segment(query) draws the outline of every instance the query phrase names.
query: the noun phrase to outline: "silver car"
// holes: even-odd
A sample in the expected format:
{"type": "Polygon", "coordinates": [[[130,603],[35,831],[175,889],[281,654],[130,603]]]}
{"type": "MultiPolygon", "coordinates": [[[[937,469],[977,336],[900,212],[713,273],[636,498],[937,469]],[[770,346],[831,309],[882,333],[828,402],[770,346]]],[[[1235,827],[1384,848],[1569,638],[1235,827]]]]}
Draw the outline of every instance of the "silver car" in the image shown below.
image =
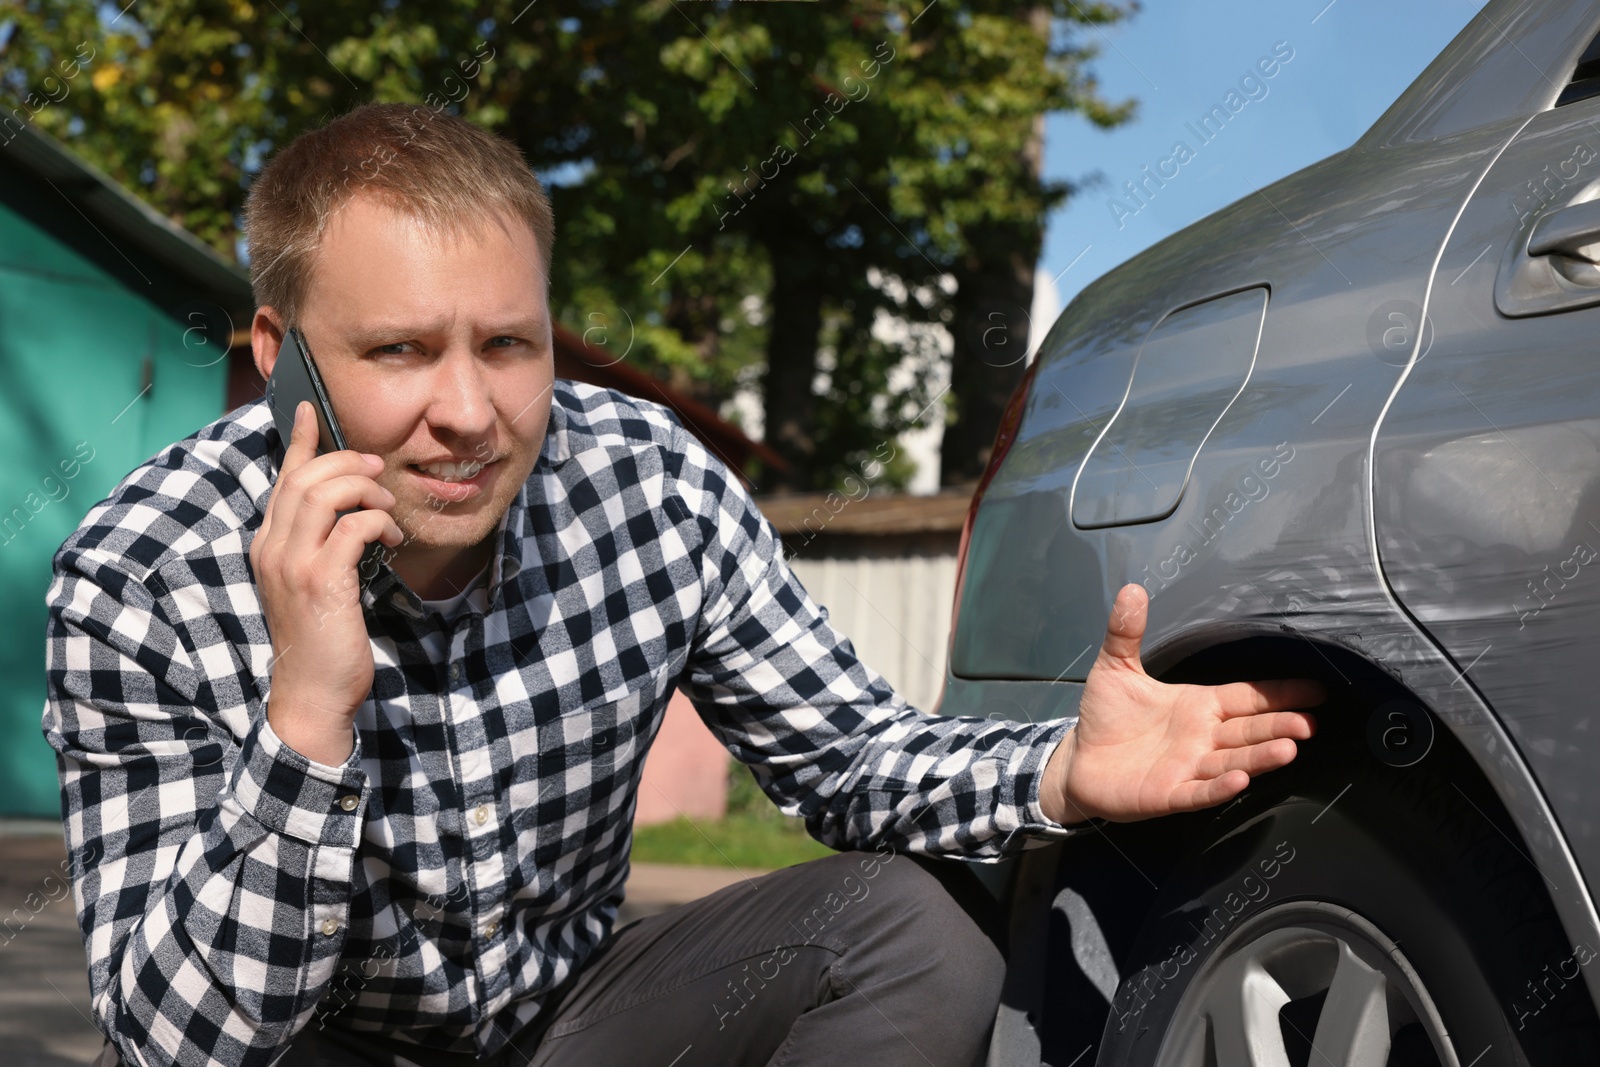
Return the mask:
{"type": "Polygon", "coordinates": [[[1131,259],[1084,290],[1051,328],[1014,399],[965,530],[943,712],[1039,719],[1072,714],[1118,587],[1139,581],[1152,596],[1144,665],[1169,682],[1315,675],[1332,693],[1298,759],[1222,809],[1122,826],[1024,854],[1008,875],[1014,973],[993,1037],[992,1064],[1204,1066],[1600,1064],[1600,922],[1593,899],[1600,882],[1600,95],[1600,3],[1492,0],[1354,146],[1246,197],[1131,259]]]}

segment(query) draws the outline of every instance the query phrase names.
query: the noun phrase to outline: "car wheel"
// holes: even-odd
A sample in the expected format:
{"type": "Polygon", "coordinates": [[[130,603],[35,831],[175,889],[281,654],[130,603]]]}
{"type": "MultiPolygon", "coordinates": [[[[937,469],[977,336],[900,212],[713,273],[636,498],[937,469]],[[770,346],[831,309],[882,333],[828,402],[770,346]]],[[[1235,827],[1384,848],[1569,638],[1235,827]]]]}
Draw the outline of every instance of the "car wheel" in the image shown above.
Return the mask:
{"type": "Polygon", "coordinates": [[[1107,1067],[1412,1067],[1476,1067],[1600,1063],[1600,1031],[1582,972],[1596,947],[1567,941],[1537,872],[1506,828],[1490,820],[1491,802],[1462,789],[1444,762],[1398,770],[1369,761],[1359,770],[1298,781],[1290,795],[1247,797],[1211,820],[1194,850],[1163,879],[1129,953],[1100,1043],[1098,1063],[1107,1067]]]}

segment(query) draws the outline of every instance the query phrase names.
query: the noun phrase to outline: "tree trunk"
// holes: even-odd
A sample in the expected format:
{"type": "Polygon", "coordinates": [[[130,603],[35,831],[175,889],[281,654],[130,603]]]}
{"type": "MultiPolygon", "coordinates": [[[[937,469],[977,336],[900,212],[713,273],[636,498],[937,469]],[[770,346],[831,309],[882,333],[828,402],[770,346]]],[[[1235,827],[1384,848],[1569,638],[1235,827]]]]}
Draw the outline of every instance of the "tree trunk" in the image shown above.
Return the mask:
{"type": "Polygon", "coordinates": [[[959,289],[954,300],[957,335],[952,360],[950,392],[956,420],[946,425],[941,448],[941,485],[970,485],[979,481],[987,464],[1005,405],[1025,371],[1030,332],[1028,314],[1031,301],[1036,244],[1033,251],[1022,249],[984,263],[980,272],[957,274],[959,289]]]}
{"type": "Polygon", "coordinates": [[[760,480],[764,490],[810,490],[815,447],[813,382],[817,371],[817,347],[821,324],[822,287],[795,247],[771,246],[773,277],[766,369],[763,380],[764,441],[792,465],[787,472],[772,471],[760,480]]]}
{"type": "MultiPolygon", "coordinates": [[[[677,332],[695,351],[701,365],[708,365],[716,359],[720,348],[721,336],[718,326],[719,312],[715,299],[707,294],[692,296],[675,293],[669,302],[665,317],[666,324],[677,332]]],[[[668,386],[716,411],[727,398],[711,383],[695,378],[684,368],[676,367],[667,374],[668,386]]]]}
{"type": "MultiPolygon", "coordinates": [[[[956,420],[945,427],[941,452],[941,486],[976,484],[985,469],[1006,403],[1026,369],[1035,269],[1042,245],[1042,224],[985,228],[985,239],[955,272],[958,289],[953,301],[953,346],[950,392],[956,420]]],[[[1022,158],[1036,184],[1042,171],[1043,115],[1036,118],[1022,158]]],[[[1031,323],[1032,330],[1044,331],[1049,323],[1031,323]]]]}

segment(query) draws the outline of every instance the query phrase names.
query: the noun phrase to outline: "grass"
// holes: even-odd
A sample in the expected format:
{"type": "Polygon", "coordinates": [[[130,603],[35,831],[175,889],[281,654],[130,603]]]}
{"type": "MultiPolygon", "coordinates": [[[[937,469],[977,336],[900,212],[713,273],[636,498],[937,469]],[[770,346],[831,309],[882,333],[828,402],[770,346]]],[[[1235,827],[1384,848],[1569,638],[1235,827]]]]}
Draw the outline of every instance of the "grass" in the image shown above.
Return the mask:
{"type": "Polygon", "coordinates": [[[730,760],[728,811],[726,817],[718,821],[678,819],[669,822],[635,828],[632,860],[640,862],[769,869],[781,868],[831,854],[832,850],[810,838],[800,820],[784,817],[760,790],[747,767],[730,760]]]}

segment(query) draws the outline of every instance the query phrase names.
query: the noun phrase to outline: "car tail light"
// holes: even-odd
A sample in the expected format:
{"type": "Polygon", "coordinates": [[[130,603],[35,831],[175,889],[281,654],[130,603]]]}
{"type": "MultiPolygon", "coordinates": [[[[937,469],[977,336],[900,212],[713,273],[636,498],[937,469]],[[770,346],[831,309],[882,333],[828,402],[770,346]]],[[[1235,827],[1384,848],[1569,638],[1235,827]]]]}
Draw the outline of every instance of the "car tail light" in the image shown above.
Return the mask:
{"type": "Polygon", "coordinates": [[[964,522],[958,548],[954,601],[947,647],[947,664],[953,655],[953,643],[958,619],[969,547],[977,512],[984,492],[998,470],[1015,439],[1039,361],[1037,355],[1016,386],[1002,414],[990,458],[974,492],[964,522]]]}

